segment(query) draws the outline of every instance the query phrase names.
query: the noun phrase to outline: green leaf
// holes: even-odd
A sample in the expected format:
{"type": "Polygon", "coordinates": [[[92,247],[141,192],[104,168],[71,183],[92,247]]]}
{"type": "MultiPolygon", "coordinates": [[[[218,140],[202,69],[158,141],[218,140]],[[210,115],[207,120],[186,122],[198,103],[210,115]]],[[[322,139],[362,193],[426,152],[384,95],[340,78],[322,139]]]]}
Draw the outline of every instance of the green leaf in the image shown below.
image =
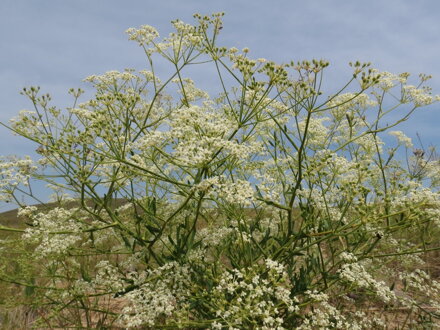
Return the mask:
{"type": "Polygon", "coordinates": [[[145,226],[150,232],[154,234],[155,233],[161,232],[160,231],[160,229],[150,225],[146,224],[145,225],[145,226]]]}
{"type": "Polygon", "coordinates": [[[25,287],[25,295],[28,297],[32,296],[35,292],[35,278],[32,277],[30,280],[31,285],[25,287]]]}

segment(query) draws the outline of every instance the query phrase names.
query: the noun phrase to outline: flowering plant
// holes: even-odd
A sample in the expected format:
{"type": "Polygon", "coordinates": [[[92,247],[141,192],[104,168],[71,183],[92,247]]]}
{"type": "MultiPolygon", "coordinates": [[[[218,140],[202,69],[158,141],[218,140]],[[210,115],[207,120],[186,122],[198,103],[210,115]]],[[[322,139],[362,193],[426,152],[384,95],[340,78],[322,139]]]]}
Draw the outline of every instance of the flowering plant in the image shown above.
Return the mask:
{"type": "Polygon", "coordinates": [[[13,296],[14,303],[30,302],[38,314],[37,322],[46,326],[186,328],[264,329],[367,328],[387,326],[388,316],[379,310],[397,310],[407,312],[406,323],[432,320],[439,315],[440,287],[427,272],[415,271],[424,264],[423,253],[440,249],[431,235],[439,230],[439,161],[416,152],[406,165],[395,158],[399,147],[412,148],[412,141],[400,131],[391,131],[420,107],[440,100],[423,85],[430,78],[421,74],[419,86],[409,85],[409,73],[397,75],[372,69],[368,63],[352,62],[353,76],[336,94],[324,94],[323,72],[329,64],[323,59],[279,64],[263,59],[250,59],[248,49],[218,47],[222,13],[209,16],[195,15],[196,26],[174,21],[175,32],[160,40],[159,33],[151,26],[127,29],[129,39],[138,43],[148,59],[149,71],[112,71],[84,79],[95,88],[95,96],[80,103],[83,90],[70,90],[75,104],[64,111],[50,104],[51,98],[34,87],[22,91],[33,103],[35,111],[22,111],[8,126],[13,132],[36,143],[39,160],[2,159],[0,165],[0,200],[15,201],[19,207],[18,216],[26,226],[25,230],[1,226],[1,230],[20,234],[22,240],[4,239],[0,280],[25,286],[27,297],[13,296]],[[194,65],[213,66],[221,91],[213,98],[184,74],[194,65]],[[30,177],[46,181],[54,191],[51,207],[25,205],[18,197],[21,193],[34,197],[29,185],[30,177]],[[169,62],[174,74],[162,81],[156,74],[156,58],[169,62]],[[382,138],[387,131],[398,140],[396,147],[386,148],[382,138]],[[10,261],[8,247],[20,252],[10,261]],[[414,166],[424,169],[416,176],[414,166]]]}

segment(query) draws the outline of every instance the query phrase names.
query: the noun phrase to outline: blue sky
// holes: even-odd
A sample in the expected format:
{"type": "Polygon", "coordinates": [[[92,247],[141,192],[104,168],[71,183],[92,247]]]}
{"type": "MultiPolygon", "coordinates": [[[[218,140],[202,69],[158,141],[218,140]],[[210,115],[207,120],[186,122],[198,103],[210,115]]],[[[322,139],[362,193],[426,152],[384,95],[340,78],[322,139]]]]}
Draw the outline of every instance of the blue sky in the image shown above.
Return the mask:
{"type": "MultiPolygon", "coordinates": [[[[6,122],[21,110],[31,106],[25,97],[18,94],[24,86],[38,85],[51,94],[56,105],[69,106],[70,99],[67,94],[69,87],[85,87],[81,80],[89,75],[131,67],[139,69],[144,68],[145,58],[135,43],[128,41],[124,32],[127,28],[147,24],[156,27],[163,36],[171,31],[170,21],[177,18],[192,23],[192,14],[198,12],[204,14],[221,11],[226,13],[220,43],[226,46],[247,47],[251,49],[251,57],[262,57],[280,62],[316,58],[329,60],[331,64],[327,74],[327,85],[330,89],[343,83],[350,77],[349,61],[359,60],[372,62],[374,67],[395,73],[410,72],[415,78],[420,72],[434,75],[430,83],[435,94],[440,94],[440,24],[438,18],[440,2],[433,0],[372,0],[368,1],[350,0],[284,0],[278,1],[246,0],[202,0],[124,0],[0,0],[0,121],[6,122]]],[[[423,109],[400,127],[412,138],[418,131],[426,144],[439,145],[440,139],[440,103],[423,109]]],[[[0,126],[0,155],[15,154],[20,155],[31,154],[36,148],[0,126]]]]}

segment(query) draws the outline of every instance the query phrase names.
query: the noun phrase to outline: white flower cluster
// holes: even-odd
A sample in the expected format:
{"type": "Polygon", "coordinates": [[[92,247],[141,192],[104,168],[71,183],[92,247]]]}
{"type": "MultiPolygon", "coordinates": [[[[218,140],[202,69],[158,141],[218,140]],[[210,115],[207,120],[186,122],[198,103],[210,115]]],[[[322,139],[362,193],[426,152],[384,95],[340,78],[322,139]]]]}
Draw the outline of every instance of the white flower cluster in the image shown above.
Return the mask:
{"type": "Polygon", "coordinates": [[[225,272],[221,278],[219,284],[213,289],[213,298],[218,307],[217,315],[220,319],[212,328],[229,325],[227,326],[242,328],[246,321],[251,320],[261,322],[263,326],[258,329],[284,329],[283,324],[282,311],[294,312],[298,310],[297,304],[298,302],[295,297],[291,298],[289,284],[285,270],[283,265],[268,258],[265,262],[265,267],[267,270],[267,276],[262,276],[260,272],[255,269],[238,270],[234,269],[230,272],[225,272]]]}
{"type": "Polygon", "coordinates": [[[341,313],[338,309],[331,305],[328,301],[329,298],[327,294],[321,292],[309,290],[305,292],[306,297],[312,300],[319,307],[314,309],[313,313],[308,313],[302,324],[297,328],[302,330],[309,329],[324,329],[333,328],[342,329],[346,328],[346,324],[347,320],[341,313]]]}
{"type": "Polygon", "coordinates": [[[344,251],[339,256],[343,261],[349,263],[353,263],[357,261],[358,260],[356,256],[351,253],[344,251]]]}
{"type": "Polygon", "coordinates": [[[135,327],[143,325],[154,326],[160,317],[169,317],[179,309],[179,305],[184,303],[189,294],[188,289],[190,286],[190,272],[189,267],[185,265],[181,266],[173,261],[161,267],[152,270],[148,270],[139,274],[135,273],[129,274],[130,279],[136,288],[123,295],[121,299],[127,300],[129,305],[123,308],[121,317],[119,321],[120,325],[127,327],[135,327]]]}
{"type": "Polygon", "coordinates": [[[35,111],[25,110],[21,110],[18,115],[10,120],[11,127],[14,130],[15,134],[19,134],[23,136],[29,137],[33,137],[38,136],[43,125],[41,119],[35,111]]]}
{"type": "Polygon", "coordinates": [[[440,282],[434,279],[426,272],[420,269],[417,269],[412,272],[399,272],[399,278],[404,285],[403,290],[406,294],[402,294],[401,300],[403,304],[409,307],[424,305],[434,309],[438,313],[440,310],[440,282]]]}
{"type": "Polygon", "coordinates": [[[140,46],[144,47],[148,55],[155,53],[157,53],[171,60],[179,58],[181,54],[195,46],[200,46],[204,38],[203,34],[194,26],[185,23],[178,19],[171,22],[176,30],[159,42],[154,41],[160,36],[158,32],[155,28],[148,25],[143,25],[138,28],[130,28],[125,31],[129,36],[129,40],[136,41],[140,46]]]}
{"type": "Polygon", "coordinates": [[[396,86],[398,86],[406,83],[409,75],[408,73],[403,73],[399,75],[384,71],[385,72],[379,72],[378,70],[374,69],[373,68],[373,72],[376,73],[380,74],[380,78],[378,86],[384,91],[388,91],[396,86]]]}
{"type": "Polygon", "coordinates": [[[404,86],[404,91],[408,97],[410,101],[412,101],[413,102],[415,106],[424,106],[432,104],[432,103],[440,100],[440,95],[436,95],[434,96],[431,94],[429,89],[422,88],[418,88],[412,85],[408,85],[404,86]]]}
{"type": "Polygon", "coordinates": [[[170,125],[172,129],[172,136],[178,139],[193,138],[193,137],[198,138],[204,135],[209,137],[216,136],[221,136],[232,130],[232,122],[228,120],[220,114],[215,112],[211,107],[202,107],[195,105],[190,106],[174,110],[171,115],[170,125]]]}
{"type": "Polygon", "coordinates": [[[202,245],[210,247],[214,247],[217,246],[223,242],[230,234],[234,232],[234,228],[222,227],[218,228],[204,228],[197,232],[197,235],[202,242],[202,245]]]}
{"type": "Polygon", "coordinates": [[[286,181],[287,177],[286,174],[289,168],[293,163],[291,159],[287,157],[279,157],[276,161],[270,158],[256,162],[251,162],[247,164],[247,168],[252,171],[252,175],[258,180],[258,190],[265,199],[276,201],[279,201],[283,193],[283,186],[282,182],[286,181]]]}
{"type": "Polygon", "coordinates": [[[336,96],[327,102],[327,106],[330,110],[335,120],[339,121],[343,119],[346,114],[360,113],[366,109],[370,107],[377,105],[377,102],[370,99],[368,95],[364,93],[358,94],[348,93],[344,93],[336,96]]]}
{"type": "Polygon", "coordinates": [[[158,32],[154,27],[147,25],[143,25],[138,28],[139,29],[134,28],[130,28],[126,30],[126,32],[129,36],[129,40],[133,40],[138,42],[140,46],[144,46],[149,44],[155,39],[159,37],[159,33],[158,32]]]}
{"type": "Polygon", "coordinates": [[[424,164],[426,172],[426,177],[430,179],[432,188],[433,187],[440,187],[440,159],[434,159],[434,160],[426,162],[424,164]]]}
{"type": "Polygon", "coordinates": [[[176,78],[172,80],[172,82],[178,84],[180,88],[178,92],[184,97],[187,102],[192,102],[198,100],[209,100],[209,94],[205,91],[202,90],[195,87],[194,81],[188,78],[185,78],[181,80],[176,78]],[[182,86],[179,85],[182,84],[182,86]]]}
{"type": "Polygon", "coordinates": [[[340,278],[350,283],[357,285],[358,287],[368,289],[374,292],[380,299],[386,303],[396,301],[396,296],[394,292],[390,290],[388,286],[382,281],[376,280],[365,268],[365,267],[358,262],[356,262],[357,258],[353,255],[350,255],[346,253],[343,256],[344,260],[350,260],[350,262],[343,264],[338,271],[340,278]]]}
{"type": "Polygon", "coordinates": [[[101,75],[93,75],[89,76],[84,79],[85,82],[89,82],[95,84],[96,87],[101,88],[106,87],[105,89],[114,85],[116,82],[121,81],[139,80],[140,78],[134,74],[132,69],[127,69],[122,72],[116,70],[108,71],[101,75]]]}
{"type": "Polygon", "coordinates": [[[399,278],[404,282],[404,290],[412,289],[416,289],[419,294],[423,294],[431,297],[435,297],[440,298],[440,283],[432,278],[429,274],[424,271],[420,269],[416,269],[416,270],[410,273],[403,272],[399,274],[399,278]]]}
{"type": "Polygon", "coordinates": [[[440,218],[440,192],[424,187],[419,183],[409,181],[405,190],[401,189],[400,193],[396,192],[391,201],[391,205],[394,210],[398,211],[411,209],[411,217],[415,220],[418,218],[422,220],[432,219],[438,225],[440,225],[439,216],[440,218]]]}
{"type": "Polygon", "coordinates": [[[275,235],[279,232],[280,228],[280,220],[278,215],[274,212],[273,211],[274,214],[270,217],[266,217],[261,219],[260,222],[260,226],[262,227],[262,231],[265,232],[267,230],[268,230],[274,235],[275,235]]]}
{"type": "Polygon", "coordinates": [[[329,130],[324,124],[325,121],[329,121],[329,118],[325,117],[317,118],[318,117],[313,117],[308,120],[304,119],[298,123],[298,128],[302,137],[306,132],[306,127],[307,129],[308,146],[312,147],[324,147],[327,143],[328,136],[329,130]]]}
{"type": "Polygon", "coordinates": [[[140,152],[144,152],[148,151],[153,147],[160,147],[164,142],[167,138],[169,134],[166,133],[168,132],[163,131],[159,131],[155,130],[157,131],[148,132],[144,135],[142,136],[134,142],[127,145],[127,149],[130,150],[139,150],[140,152]]]}
{"type": "Polygon", "coordinates": [[[413,144],[411,138],[407,137],[402,131],[390,131],[388,134],[395,137],[398,141],[398,143],[406,147],[407,148],[412,148],[413,146],[413,144]]]}
{"type": "Polygon", "coordinates": [[[77,208],[67,209],[57,207],[45,212],[37,212],[36,207],[27,207],[19,211],[19,216],[24,216],[30,218],[33,222],[33,226],[26,229],[22,237],[25,240],[38,244],[34,252],[37,257],[42,258],[50,256],[59,256],[64,255],[66,251],[76,243],[82,239],[82,228],[80,220],[81,210],[77,208]]]}
{"type": "Polygon", "coordinates": [[[171,21],[176,31],[169,34],[168,38],[164,38],[163,42],[157,43],[156,47],[158,51],[164,53],[168,50],[170,50],[169,55],[178,55],[178,49],[181,51],[185,50],[194,46],[199,46],[204,39],[203,34],[198,31],[196,27],[190,24],[185,23],[179,19],[171,21]]]}
{"type": "Polygon", "coordinates": [[[236,123],[225,115],[206,105],[202,107],[192,105],[192,106],[174,110],[171,114],[170,119],[170,126],[169,137],[175,140],[174,152],[172,155],[182,164],[188,166],[200,166],[210,160],[216,152],[220,151],[226,156],[230,155],[241,161],[245,160],[252,154],[262,151],[261,143],[254,141],[249,141],[245,143],[240,143],[236,140],[231,140],[228,137],[236,127],[236,123]]]}
{"type": "Polygon", "coordinates": [[[37,168],[34,164],[31,158],[28,156],[23,159],[19,159],[16,157],[11,157],[7,158],[3,157],[0,157],[0,201],[10,201],[11,197],[11,194],[17,186],[22,185],[28,186],[28,181],[32,173],[36,171],[37,168]]]}
{"type": "Polygon", "coordinates": [[[375,329],[385,328],[385,324],[379,319],[374,317],[366,318],[366,314],[360,311],[353,313],[342,313],[343,311],[332,305],[329,301],[329,296],[322,292],[308,290],[305,292],[305,296],[313,301],[314,308],[305,314],[305,318],[300,326],[295,329],[303,330],[326,329],[344,329],[348,330],[375,329]]]}
{"type": "Polygon", "coordinates": [[[250,183],[250,182],[243,180],[239,179],[234,182],[221,183],[217,185],[214,189],[218,195],[218,197],[223,198],[226,202],[231,203],[237,203],[245,205],[250,205],[253,200],[253,196],[254,192],[250,183]]]}
{"type": "Polygon", "coordinates": [[[175,20],[171,22],[177,32],[181,33],[182,35],[186,35],[189,33],[194,33],[195,28],[193,25],[185,23],[182,21],[178,19],[175,20]]]}
{"type": "Polygon", "coordinates": [[[254,191],[250,182],[245,180],[238,179],[234,181],[230,180],[223,176],[218,176],[203,180],[203,181],[194,187],[196,190],[205,192],[207,197],[220,198],[224,200],[228,203],[237,203],[245,205],[250,205],[254,200],[254,191]]]}
{"type": "Polygon", "coordinates": [[[105,291],[116,292],[122,291],[125,288],[126,284],[118,268],[114,266],[107,260],[102,260],[97,263],[95,267],[97,271],[94,279],[93,280],[93,284],[96,289],[105,291]]]}

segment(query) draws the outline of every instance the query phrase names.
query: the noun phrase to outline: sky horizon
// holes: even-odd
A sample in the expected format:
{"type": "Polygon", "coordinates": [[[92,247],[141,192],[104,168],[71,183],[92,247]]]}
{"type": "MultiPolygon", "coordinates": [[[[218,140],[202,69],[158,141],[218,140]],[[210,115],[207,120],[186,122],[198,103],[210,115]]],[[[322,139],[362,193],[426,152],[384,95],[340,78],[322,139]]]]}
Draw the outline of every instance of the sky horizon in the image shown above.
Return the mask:
{"type": "MultiPolygon", "coordinates": [[[[30,102],[19,94],[23,87],[40,85],[44,93],[50,93],[54,104],[63,107],[69,107],[71,100],[67,92],[70,87],[86,87],[82,80],[87,76],[131,67],[140,69],[144,66],[145,58],[140,48],[135,43],[129,42],[124,30],[146,24],[156,27],[162,37],[172,31],[170,21],[177,18],[193,24],[193,13],[209,14],[220,11],[225,12],[224,24],[219,43],[228,47],[249,47],[253,58],[262,57],[279,62],[317,58],[331,61],[326,80],[329,87],[342,85],[352,74],[347,62],[358,60],[372,62],[372,67],[395,73],[410,72],[416,84],[419,72],[434,75],[428,85],[432,87],[434,94],[440,94],[440,67],[437,63],[440,53],[438,13],[440,4],[434,0],[406,1],[391,0],[387,1],[374,0],[367,2],[342,0],[290,1],[286,0],[269,3],[261,0],[253,1],[225,0],[221,1],[173,0],[153,1],[131,0],[122,2],[114,0],[71,0],[59,1],[51,0],[29,1],[3,0],[0,4],[0,41],[2,45],[0,56],[0,122],[7,122],[21,110],[31,108],[30,102]]],[[[414,140],[419,133],[424,144],[438,146],[440,142],[440,131],[437,127],[440,120],[440,103],[422,109],[409,120],[398,127],[414,140]]],[[[14,135],[0,125],[0,156],[15,154],[21,156],[34,153],[35,146],[14,135]]],[[[0,212],[7,209],[0,204],[0,212]]]]}

